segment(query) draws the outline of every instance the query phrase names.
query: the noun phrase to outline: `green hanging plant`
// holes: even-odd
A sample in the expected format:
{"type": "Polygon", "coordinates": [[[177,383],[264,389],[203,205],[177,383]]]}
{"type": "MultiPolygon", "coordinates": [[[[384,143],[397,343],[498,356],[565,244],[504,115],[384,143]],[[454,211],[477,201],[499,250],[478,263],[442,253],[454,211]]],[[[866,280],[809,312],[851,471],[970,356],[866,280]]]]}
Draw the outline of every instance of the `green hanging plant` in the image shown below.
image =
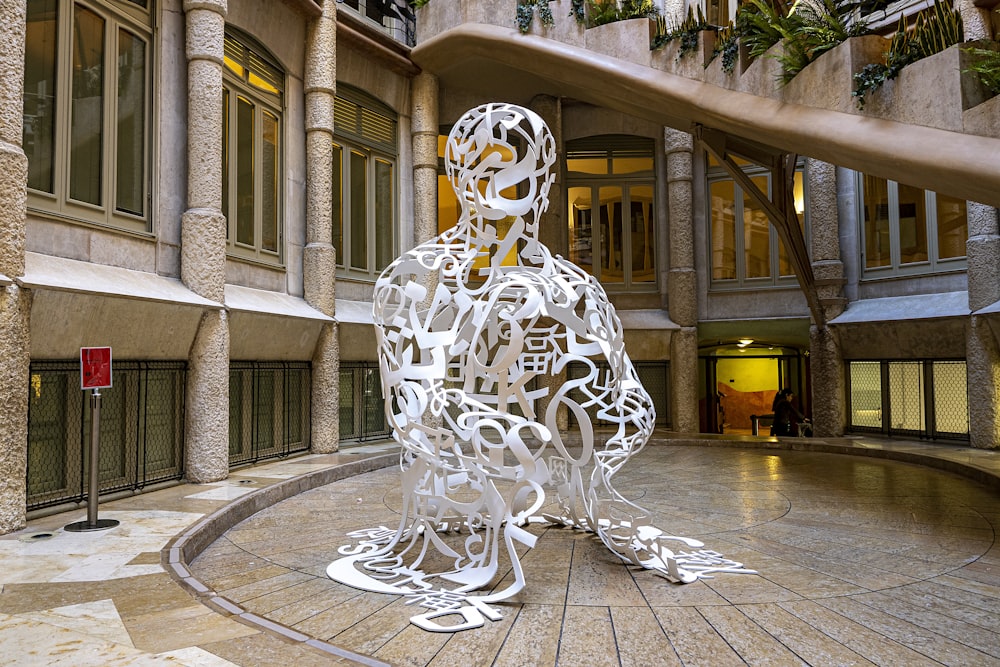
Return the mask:
{"type": "Polygon", "coordinates": [[[710,62],[721,55],[722,61],[722,69],[725,74],[732,74],[735,70],[739,55],[739,36],[735,28],[735,24],[731,23],[719,30],[717,38],[713,48],[712,58],[708,61],[710,62]]]}
{"type": "Polygon", "coordinates": [[[550,27],[555,24],[551,9],[549,4],[551,0],[522,0],[517,6],[516,11],[515,22],[519,31],[523,34],[529,31],[537,8],[538,14],[543,26],[550,27]]]}
{"type": "Polygon", "coordinates": [[[578,23],[582,24],[586,22],[586,0],[571,0],[571,5],[570,16],[575,18],[578,23]]]}

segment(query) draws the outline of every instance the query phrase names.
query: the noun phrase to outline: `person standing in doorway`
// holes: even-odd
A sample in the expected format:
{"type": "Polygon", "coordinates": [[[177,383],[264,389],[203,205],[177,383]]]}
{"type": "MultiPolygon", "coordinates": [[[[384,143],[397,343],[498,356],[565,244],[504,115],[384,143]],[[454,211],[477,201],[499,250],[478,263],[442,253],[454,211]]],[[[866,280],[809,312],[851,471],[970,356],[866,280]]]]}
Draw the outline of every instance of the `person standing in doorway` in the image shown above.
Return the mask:
{"type": "Polygon", "coordinates": [[[773,436],[799,436],[799,424],[809,420],[801,413],[793,403],[794,393],[790,388],[785,388],[777,392],[772,404],[772,409],[774,416],[771,432],[773,436]]]}

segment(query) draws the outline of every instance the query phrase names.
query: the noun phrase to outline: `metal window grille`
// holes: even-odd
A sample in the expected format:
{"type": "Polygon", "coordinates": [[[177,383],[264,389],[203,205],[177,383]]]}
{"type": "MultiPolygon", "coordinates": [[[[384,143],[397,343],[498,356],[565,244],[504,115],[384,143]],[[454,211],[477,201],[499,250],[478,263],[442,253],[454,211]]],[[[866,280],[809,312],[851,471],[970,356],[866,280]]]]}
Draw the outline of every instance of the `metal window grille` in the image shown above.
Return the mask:
{"type": "MultiPolygon", "coordinates": [[[[99,487],[101,493],[141,489],[148,484],[181,478],[183,471],[183,431],[186,364],[182,362],[115,361],[113,387],[100,390],[102,395],[99,487]]],[[[27,483],[26,505],[29,511],[71,502],[81,502],[87,499],[87,464],[91,422],[88,392],[80,390],[80,362],[70,361],[32,362],[30,368],[29,395],[27,483]]]]}
{"type": "Polygon", "coordinates": [[[940,439],[960,439],[965,440],[969,438],[969,407],[967,365],[965,361],[934,361],[932,367],[934,428],[933,437],[940,439]]]}
{"type": "Polygon", "coordinates": [[[310,396],[311,372],[308,362],[268,362],[234,361],[230,363],[229,458],[230,467],[237,466],[308,450],[310,442],[310,396]]]}
{"type": "Polygon", "coordinates": [[[395,40],[407,46],[415,46],[415,28],[416,24],[415,15],[408,0],[342,0],[342,7],[348,7],[388,34],[395,40]]]}
{"type": "Polygon", "coordinates": [[[340,404],[339,413],[341,441],[363,441],[390,438],[390,429],[385,418],[384,402],[378,365],[374,363],[364,362],[342,362],[340,366],[340,404]]]}
{"type": "MultiPolygon", "coordinates": [[[[653,401],[653,405],[656,411],[656,426],[670,427],[669,394],[669,362],[635,362],[634,365],[640,380],[653,401]]],[[[572,362],[567,367],[567,378],[572,379],[577,379],[585,376],[588,371],[587,365],[580,362],[572,362]]],[[[608,422],[598,418],[596,408],[592,406],[585,409],[594,425],[608,425],[608,422]]],[[[607,362],[595,362],[599,372],[599,378],[605,378],[609,368],[607,362]]],[[[570,391],[570,397],[577,401],[584,401],[584,395],[578,390],[570,391]]],[[[571,412],[570,417],[570,425],[578,425],[571,412]]]]}
{"type": "Polygon", "coordinates": [[[915,437],[936,440],[968,440],[969,433],[967,366],[965,361],[958,360],[932,361],[919,360],[895,361],[850,361],[847,366],[849,431],[876,433],[887,436],[915,437]]]}

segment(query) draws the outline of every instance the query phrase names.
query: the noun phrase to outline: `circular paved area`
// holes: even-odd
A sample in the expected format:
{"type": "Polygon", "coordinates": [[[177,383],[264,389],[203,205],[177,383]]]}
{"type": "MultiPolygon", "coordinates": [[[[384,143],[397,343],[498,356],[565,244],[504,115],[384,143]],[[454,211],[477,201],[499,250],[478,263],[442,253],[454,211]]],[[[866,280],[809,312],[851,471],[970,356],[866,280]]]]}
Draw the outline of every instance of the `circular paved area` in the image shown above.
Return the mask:
{"type": "Polygon", "coordinates": [[[426,633],[408,622],[419,610],[392,596],[361,592],[329,580],[324,571],[351,530],[398,523],[401,494],[397,467],[369,473],[309,491],[274,505],[229,530],[190,565],[194,576],[244,609],[312,636],[395,665],[802,665],[1000,665],[1000,548],[994,543],[1000,522],[1000,494],[965,479],[921,466],[878,459],[792,451],[653,445],[631,460],[614,479],[619,491],[654,513],[656,525],[670,533],[698,538],[709,548],[742,563],[760,574],[724,574],[688,585],[674,585],[655,574],[625,566],[591,535],[541,524],[530,527],[541,539],[523,557],[527,588],[500,607],[504,618],[475,630],[451,634],[426,633]]]}

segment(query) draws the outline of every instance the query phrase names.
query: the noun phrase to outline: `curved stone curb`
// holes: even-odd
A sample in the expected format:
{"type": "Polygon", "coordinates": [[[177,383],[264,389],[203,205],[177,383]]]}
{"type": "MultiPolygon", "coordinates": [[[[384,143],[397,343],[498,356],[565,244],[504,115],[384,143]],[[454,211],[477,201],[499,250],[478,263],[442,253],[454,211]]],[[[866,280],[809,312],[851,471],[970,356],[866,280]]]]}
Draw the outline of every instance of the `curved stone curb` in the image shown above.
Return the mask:
{"type": "Polygon", "coordinates": [[[200,520],[169,541],[161,552],[161,563],[171,577],[213,611],[288,641],[305,644],[329,654],[365,665],[387,667],[387,663],[334,646],[247,611],[237,604],[220,595],[193,576],[187,564],[229,529],[260,511],[277,503],[306,491],[357,475],[390,466],[399,462],[399,453],[375,456],[314,471],[273,484],[236,499],[200,520]]]}

